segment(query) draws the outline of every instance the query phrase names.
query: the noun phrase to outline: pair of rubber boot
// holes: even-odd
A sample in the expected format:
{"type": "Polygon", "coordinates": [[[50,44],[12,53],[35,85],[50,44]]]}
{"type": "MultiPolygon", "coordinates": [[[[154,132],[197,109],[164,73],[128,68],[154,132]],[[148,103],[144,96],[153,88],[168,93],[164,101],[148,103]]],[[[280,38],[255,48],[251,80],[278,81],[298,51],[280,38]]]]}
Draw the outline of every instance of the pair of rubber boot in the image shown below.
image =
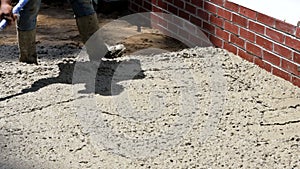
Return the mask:
{"type": "MultiPolygon", "coordinates": [[[[28,31],[22,31],[18,30],[18,35],[19,47],[20,55],[19,60],[20,62],[24,62],[30,64],[38,64],[37,58],[36,47],[36,29],[28,31]]],[[[86,43],[88,40],[99,28],[97,16],[96,14],[92,14],[87,16],[76,18],[76,21],[79,32],[82,39],[83,43],[86,43]]],[[[102,41],[103,45],[100,45],[104,49],[100,49],[101,50],[107,54],[103,57],[111,57],[119,55],[124,51],[125,47],[121,46],[117,51],[111,52],[107,45],[106,47],[102,41]]],[[[98,46],[93,46],[93,44],[89,44],[89,45],[86,44],[87,49],[89,54],[92,59],[100,59],[98,58],[94,58],[98,56],[96,55],[98,54],[93,51],[96,51],[95,48],[99,50],[98,44],[98,46]]]]}

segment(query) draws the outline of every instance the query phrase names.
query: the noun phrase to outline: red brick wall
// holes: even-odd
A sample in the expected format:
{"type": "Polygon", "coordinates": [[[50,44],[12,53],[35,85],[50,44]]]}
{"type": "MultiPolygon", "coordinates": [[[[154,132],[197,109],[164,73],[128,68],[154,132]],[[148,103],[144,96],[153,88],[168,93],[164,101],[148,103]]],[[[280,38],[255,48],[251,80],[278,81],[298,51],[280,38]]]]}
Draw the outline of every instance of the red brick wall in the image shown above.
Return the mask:
{"type": "Polygon", "coordinates": [[[271,17],[252,10],[226,0],[130,0],[129,6],[132,11],[137,12],[145,12],[150,11],[172,13],[185,19],[200,27],[200,28],[208,37],[216,47],[223,48],[247,60],[256,64],[275,75],[285,79],[300,87],[300,28],[271,17]]]}

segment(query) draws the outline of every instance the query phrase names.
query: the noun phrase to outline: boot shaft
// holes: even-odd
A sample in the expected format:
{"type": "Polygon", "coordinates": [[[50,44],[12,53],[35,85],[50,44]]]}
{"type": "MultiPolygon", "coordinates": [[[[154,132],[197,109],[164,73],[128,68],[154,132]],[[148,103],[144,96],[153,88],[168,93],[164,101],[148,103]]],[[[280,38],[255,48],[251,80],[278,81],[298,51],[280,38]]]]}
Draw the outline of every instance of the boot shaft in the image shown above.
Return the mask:
{"type": "Polygon", "coordinates": [[[81,37],[84,44],[99,28],[99,24],[98,19],[96,14],[92,14],[92,15],[85,16],[76,18],[76,23],[81,37]]]}
{"type": "Polygon", "coordinates": [[[31,64],[37,64],[37,60],[36,45],[36,29],[28,31],[23,31],[19,30],[17,31],[18,37],[18,43],[20,55],[19,57],[19,61],[31,64]]]}

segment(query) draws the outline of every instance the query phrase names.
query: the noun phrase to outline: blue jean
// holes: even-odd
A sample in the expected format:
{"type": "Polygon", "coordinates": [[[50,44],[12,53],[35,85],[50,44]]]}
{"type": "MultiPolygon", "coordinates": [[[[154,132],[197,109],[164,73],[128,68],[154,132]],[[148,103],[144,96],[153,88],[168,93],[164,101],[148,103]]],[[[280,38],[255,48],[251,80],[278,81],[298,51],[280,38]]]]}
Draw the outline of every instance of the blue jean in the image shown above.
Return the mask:
{"type": "MultiPolygon", "coordinates": [[[[39,11],[41,3],[41,0],[29,0],[28,2],[20,12],[20,16],[17,22],[17,26],[18,30],[25,31],[27,31],[32,30],[36,28],[38,11],[39,11]]],[[[75,17],[79,17],[91,15],[95,13],[91,0],[69,0],[75,15],[75,17]]]]}

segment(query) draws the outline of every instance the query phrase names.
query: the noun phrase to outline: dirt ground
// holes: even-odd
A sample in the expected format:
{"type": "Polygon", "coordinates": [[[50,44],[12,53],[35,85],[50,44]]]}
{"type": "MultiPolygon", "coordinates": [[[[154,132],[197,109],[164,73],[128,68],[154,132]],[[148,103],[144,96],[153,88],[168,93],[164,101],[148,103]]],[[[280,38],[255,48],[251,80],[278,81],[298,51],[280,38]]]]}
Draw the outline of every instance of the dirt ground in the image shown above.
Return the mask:
{"type": "Polygon", "coordinates": [[[149,28],[142,28],[143,34],[124,39],[124,33],[137,32],[137,26],[121,21],[114,27],[104,27],[121,14],[116,13],[106,16],[99,13],[99,23],[107,34],[105,38],[109,44],[124,43],[128,50],[123,57],[95,62],[86,60],[87,54],[83,52],[72,11],[43,5],[38,20],[38,45],[39,65],[29,65],[17,62],[18,54],[15,31],[11,27],[0,34],[0,168],[6,169],[75,168],[158,168],[291,168],[296,169],[300,167],[300,89],[295,86],[224,50],[211,47],[185,49],[184,45],[149,28]],[[142,50],[151,48],[162,49],[155,54],[148,53],[142,50]]]}
{"type": "MultiPolygon", "coordinates": [[[[50,55],[44,50],[46,46],[48,46],[53,49],[64,48],[60,51],[70,50],[69,53],[76,49],[80,50],[83,44],[81,43],[76,24],[73,14],[72,10],[69,6],[59,7],[43,4],[40,13],[38,17],[37,36],[37,40],[39,55],[41,59],[57,58],[64,57],[64,55],[59,55],[55,54],[55,56],[50,55]]],[[[127,49],[124,54],[129,54],[142,49],[151,47],[156,48],[163,49],[169,51],[175,51],[186,48],[186,46],[178,41],[173,39],[169,37],[158,33],[148,28],[143,28],[142,34],[128,38],[125,38],[121,41],[115,42],[113,37],[109,37],[108,42],[109,44],[113,45],[117,43],[121,43],[125,45],[127,49]]],[[[16,34],[15,27],[14,25],[0,33],[0,45],[4,46],[8,46],[10,48],[16,48],[16,34]]],[[[109,14],[103,14],[99,13],[98,18],[100,27],[102,27],[108,23],[130,13],[127,11],[116,11],[109,14]]],[[[17,58],[16,52],[12,56],[9,48],[7,53],[1,53],[2,56],[7,55],[1,59],[11,59],[11,57],[17,58]]],[[[133,25],[124,25],[127,26],[127,31],[137,31],[137,27],[133,25]]],[[[125,32],[120,32],[120,34],[125,34],[125,32]]]]}

